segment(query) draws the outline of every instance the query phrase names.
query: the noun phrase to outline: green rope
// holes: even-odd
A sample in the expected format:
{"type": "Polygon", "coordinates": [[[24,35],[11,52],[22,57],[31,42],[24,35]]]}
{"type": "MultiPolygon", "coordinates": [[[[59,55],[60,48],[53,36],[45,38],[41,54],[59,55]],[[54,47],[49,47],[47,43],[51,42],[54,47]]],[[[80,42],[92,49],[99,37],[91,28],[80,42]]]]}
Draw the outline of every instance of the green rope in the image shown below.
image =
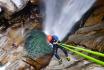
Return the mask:
{"type": "Polygon", "coordinates": [[[99,52],[97,52],[86,49],[78,47],[76,47],[69,45],[63,44],[59,44],[62,46],[66,46],[77,50],[81,50],[88,53],[92,53],[91,54],[99,56],[104,57],[104,54],[99,52]]]}
{"type": "Polygon", "coordinates": [[[79,52],[69,48],[66,46],[61,46],[66,49],[79,55],[91,61],[101,65],[104,66],[104,62],[97,59],[93,58],[89,56],[79,52]]]}

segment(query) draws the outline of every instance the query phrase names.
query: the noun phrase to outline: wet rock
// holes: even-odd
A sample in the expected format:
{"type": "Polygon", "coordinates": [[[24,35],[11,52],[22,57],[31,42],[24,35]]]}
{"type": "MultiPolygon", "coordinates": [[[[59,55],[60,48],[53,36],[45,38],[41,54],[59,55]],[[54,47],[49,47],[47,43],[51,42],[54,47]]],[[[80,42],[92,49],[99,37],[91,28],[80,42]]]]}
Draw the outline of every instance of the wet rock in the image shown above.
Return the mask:
{"type": "Polygon", "coordinates": [[[42,16],[39,14],[39,9],[36,8],[39,8],[38,5],[30,5],[29,3],[23,10],[13,15],[12,15],[12,18],[8,20],[3,17],[0,17],[0,19],[1,21],[0,21],[0,30],[6,30],[7,28],[11,27],[15,29],[21,27],[21,26],[28,27],[28,26],[32,26],[29,29],[37,28],[37,29],[42,29],[41,25],[42,26],[42,24],[40,24],[42,22],[42,16]],[[34,10],[35,8],[36,10],[34,10]],[[24,25],[24,24],[26,24],[24,25]],[[26,25],[26,26],[25,26],[26,25]]]}
{"type": "Polygon", "coordinates": [[[5,13],[3,14],[6,19],[10,19],[14,13],[15,14],[17,12],[21,11],[25,6],[29,3],[33,5],[38,5],[39,4],[39,0],[0,0],[0,15],[2,11],[3,12],[5,13]]]}
{"type": "MultiPolygon", "coordinates": [[[[6,30],[0,29],[3,31],[0,31],[0,67],[1,65],[0,70],[2,69],[3,70],[33,70],[37,69],[35,68],[40,69],[46,66],[49,62],[52,56],[52,54],[47,54],[43,56],[40,57],[40,56],[32,58],[30,57],[26,57],[26,51],[24,50],[25,36],[27,33],[33,29],[40,30],[42,30],[42,24],[40,24],[41,17],[39,13],[38,13],[32,8],[36,7],[34,6],[29,5],[25,8],[20,12],[19,12],[9,20],[7,21],[9,24],[8,28],[4,29],[6,30]],[[33,18],[30,17],[32,16],[33,18]]],[[[5,26],[4,24],[3,26],[5,26]]],[[[2,28],[2,25],[1,26],[2,28]]]]}
{"type": "Polygon", "coordinates": [[[26,36],[26,38],[24,46],[24,50],[26,51],[26,56],[30,58],[32,58],[28,60],[27,58],[28,61],[25,61],[36,67],[37,70],[38,70],[44,67],[49,64],[50,60],[52,57],[52,48],[48,45],[45,34],[41,31],[37,30],[31,30],[26,36]],[[37,61],[33,63],[32,60],[33,60],[37,61]]]}
{"type": "Polygon", "coordinates": [[[30,2],[34,5],[35,5],[39,4],[40,0],[30,0],[30,2]]]}
{"type": "Polygon", "coordinates": [[[72,43],[79,44],[87,47],[88,48],[102,52],[100,51],[104,51],[104,46],[103,48],[104,43],[103,45],[104,33],[104,27],[103,29],[104,25],[102,22],[102,24],[98,24],[93,26],[85,27],[78,30],[74,35],[70,36],[67,42],[68,44],[69,42],[72,43]]]}
{"type": "MultiPolygon", "coordinates": [[[[36,42],[38,43],[33,43],[31,42],[30,44],[27,40],[26,44],[27,43],[25,46],[24,44],[26,40],[24,37],[24,35],[22,35],[22,29],[18,28],[20,29],[17,29],[17,31],[11,29],[10,28],[8,33],[6,33],[6,36],[7,38],[2,42],[6,44],[2,44],[0,47],[0,60],[1,66],[0,68],[4,68],[4,70],[27,70],[25,69],[34,70],[39,70],[44,67],[48,65],[50,61],[51,57],[52,59],[52,54],[50,49],[51,49],[47,44],[45,40],[45,38],[44,38],[38,37],[36,36],[36,37],[33,38],[35,39],[31,38],[35,41],[32,42],[36,42]],[[31,49],[26,49],[26,47],[29,48],[31,49]],[[38,40],[37,38],[42,38],[40,39],[38,40]]],[[[35,33],[33,32],[33,36],[38,33],[35,33]]],[[[0,40],[2,40],[6,37],[1,37],[3,38],[0,40]]],[[[37,36],[40,36],[41,36],[40,34],[37,36]]],[[[45,36],[43,34],[43,36],[41,37],[45,36]]],[[[31,41],[30,38],[29,41],[31,41]]],[[[31,35],[30,33],[29,35],[31,35]]],[[[2,43],[1,41],[0,43],[2,43]]]]}
{"type": "Polygon", "coordinates": [[[24,44],[25,48],[26,52],[27,50],[28,55],[26,55],[32,58],[36,58],[35,57],[39,58],[39,57],[44,55],[45,54],[51,53],[52,52],[52,48],[48,46],[48,45],[45,34],[42,32],[38,30],[30,30],[32,31],[27,34],[26,35],[25,46],[24,44]]]}
{"type": "Polygon", "coordinates": [[[104,6],[102,6],[95,9],[95,10],[87,20],[88,21],[86,21],[84,26],[89,26],[101,23],[104,21],[104,6]]]}
{"type": "Polygon", "coordinates": [[[16,12],[20,11],[21,10],[25,7],[29,0],[0,0],[0,7],[3,8],[4,12],[5,10],[5,17],[8,18],[9,18],[9,16],[16,12]]]}
{"type": "Polygon", "coordinates": [[[104,41],[103,38],[104,40],[104,4],[103,0],[97,0],[97,1],[93,8],[94,8],[94,10],[91,14],[86,21],[84,25],[85,26],[81,28],[76,31],[75,34],[71,35],[68,40],[67,43],[72,43],[82,45],[90,49],[102,52],[104,51],[104,46],[103,48],[104,44],[103,45],[104,41]]]}

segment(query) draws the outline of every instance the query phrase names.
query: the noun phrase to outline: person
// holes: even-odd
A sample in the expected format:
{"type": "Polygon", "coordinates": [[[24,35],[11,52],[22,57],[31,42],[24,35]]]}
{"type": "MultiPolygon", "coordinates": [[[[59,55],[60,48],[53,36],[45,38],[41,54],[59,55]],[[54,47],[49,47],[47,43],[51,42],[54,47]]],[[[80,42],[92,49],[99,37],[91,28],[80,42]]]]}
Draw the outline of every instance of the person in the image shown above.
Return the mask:
{"type": "Polygon", "coordinates": [[[70,61],[70,57],[69,59],[68,54],[67,50],[66,50],[57,43],[61,43],[60,42],[57,36],[56,35],[50,36],[52,35],[48,35],[48,41],[51,45],[53,49],[53,53],[58,60],[59,60],[59,64],[62,64],[62,60],[58,54],[57,50],[58,52],[58,48],[60,48],[64,53],[66,57],[67,61],[70,61]]]}

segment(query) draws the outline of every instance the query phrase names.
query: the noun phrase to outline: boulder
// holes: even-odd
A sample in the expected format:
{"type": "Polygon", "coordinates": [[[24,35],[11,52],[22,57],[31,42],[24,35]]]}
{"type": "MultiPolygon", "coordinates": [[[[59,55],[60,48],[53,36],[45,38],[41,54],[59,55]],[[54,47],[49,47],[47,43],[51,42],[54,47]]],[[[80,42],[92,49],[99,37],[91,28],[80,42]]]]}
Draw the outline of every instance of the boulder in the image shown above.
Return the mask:
{"type": "Polygon", "coordinates": [[[25,56],[29,58],[30,59],[27,59],[26,63],[27,62],[33,66],[35,66],[37,70],[39,70],[44,67],[48,65],[52,56],[52,48],[48,45],[47,41],[46,36],[42,31],[36,30],[32,30],[28,33],[27,33],[24,46],[24,49],[26,53],[25,56]],[[35,61],[37,62],[34,62],[35,61]]]}
{"type": "Polygon", "coordinates": [[[6,18],[7,18],[14,13],[20,11],[21,10],[25,7],[29,0],[0,0],[0,6],[5,12],[5,14],[6,18]]]}

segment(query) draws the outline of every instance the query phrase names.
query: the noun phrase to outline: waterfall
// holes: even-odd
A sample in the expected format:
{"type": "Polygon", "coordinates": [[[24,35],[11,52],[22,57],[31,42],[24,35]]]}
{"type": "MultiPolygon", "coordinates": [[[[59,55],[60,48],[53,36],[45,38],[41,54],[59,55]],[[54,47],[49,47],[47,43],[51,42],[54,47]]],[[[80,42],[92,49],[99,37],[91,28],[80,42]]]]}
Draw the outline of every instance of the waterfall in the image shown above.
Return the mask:
{"type": "Polygon", "coordinates": [[[66,35],[70,32],[71,32],[72,27],[78,22],[81,18],[91,7],[95,2],[97,0],[43,0],[44,4],[44,8],[45,8],[44,12],[45,14],[45,18],[43,22],[44,30],[44,31],[46,34],[57,35],[61,41],[62,40],[63,40],[66,35]]]}

